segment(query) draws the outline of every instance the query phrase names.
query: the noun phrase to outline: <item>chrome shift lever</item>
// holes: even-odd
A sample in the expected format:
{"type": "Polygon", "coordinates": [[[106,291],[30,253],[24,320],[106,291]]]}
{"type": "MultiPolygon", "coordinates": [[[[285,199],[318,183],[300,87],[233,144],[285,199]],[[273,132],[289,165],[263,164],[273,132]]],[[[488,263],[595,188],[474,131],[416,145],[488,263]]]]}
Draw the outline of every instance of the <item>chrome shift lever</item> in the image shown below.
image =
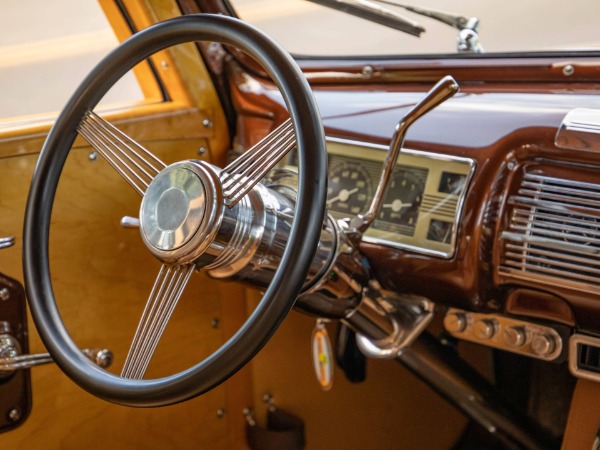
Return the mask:
{"type": "Polygon", "coordinates": [[[454,95],[459,89],[458,83],[450,76],[446,76],[439,81],[427,94],[427,95],[412,108],[397,125],[391,141],[389,150],[383,166],[382,174],[374,196],[369,208],[364,214],[360,214],[351,220],[348,233],[362,235],[370,226],[375,219],[378,212],[382,204],[400,152],[403,145],[404,139],[409,128],[414,122],[445,101],[454,95]]]}

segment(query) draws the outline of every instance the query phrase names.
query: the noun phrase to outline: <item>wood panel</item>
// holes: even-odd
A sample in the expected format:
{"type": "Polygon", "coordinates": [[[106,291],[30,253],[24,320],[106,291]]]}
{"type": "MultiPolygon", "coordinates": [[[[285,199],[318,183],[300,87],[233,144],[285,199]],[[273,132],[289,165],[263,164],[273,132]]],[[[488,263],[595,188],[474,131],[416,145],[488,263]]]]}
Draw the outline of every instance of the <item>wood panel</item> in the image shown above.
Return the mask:
{"type": "MultiPolygon", "coordinates": [[[[254,402],[260,423],[264,423],[265,409],[262,405],[262,396],[269,392],[274,398],[275,404],[301,417],[306,423],[307,450],[354,449],[386,450],[400,448],[415,450],[450,449],[462,432],[466,422],[465,418],[424,384],[397,363],[385,360],[368,360],[367,380],[360,384],[350,384],[336,366],[332,390],[325,392],[320,389],[313,372],[311,350],[311,335],[316,319],[293,311],[286,319],[273,338],[253,361],[254,402]]],[[[328,328],[331,338],[335,337],[335,327],[332,323],[328,328]]]]}
{"type": "MultiPolygon", "coordinates": [[[[141,198],[100,158],[91,162],[88,148],[72,150],[59,186],[52,221],[50,250],[52,275],[58,304],[74,340],[82,347],[108,347],[115,353],[115,362],[112,371],[118,371],[121,367],[142,309],[160,265],[142,245],[138,230],[121,228],[119,221],[124,214],[136,216],[141,198]]],[[[231,449],[226,415],[221,419],[216,411],[226,407],[226,387],[222,386],[199,398],[176,406],[154,409],[135,409],[113,405],[95,398],[76,386],[53,365],[32,369],[32,381],[34,404],[32,414],[22,427],[0,436],[0,445],[4,448],[123,448],[196,448],[231,449]]],[[[205,357],[222,342],[222,331],[211,324],[221,313],[219,283],[201,274],[195,274],[178,306],[149,370],[149,376],[162,376],[187,367],[205,357]]],[[[30,179],[36,159],[35,155],[0,159],[0,234],[17,236],[17,246],[1,251],[0,271],[21,280],[22,218],[30,179]]],[[[184,140],[170,143],[144,143],[166,162],[197,157],[197,149],[204,141],[184,140]]],[[[30,322],[31,352],[43,352],[44,348],[30,322]]]]}
{"type": "Polygon", "coordinates": [[[562,446],[562,450],[588,450],[594,448],[593,444],[600,429],[600,409],[598,405],[600,401],[600,383],[581,379],[577,383],[575,391],[572,399],[570,412],[562,446]]]}

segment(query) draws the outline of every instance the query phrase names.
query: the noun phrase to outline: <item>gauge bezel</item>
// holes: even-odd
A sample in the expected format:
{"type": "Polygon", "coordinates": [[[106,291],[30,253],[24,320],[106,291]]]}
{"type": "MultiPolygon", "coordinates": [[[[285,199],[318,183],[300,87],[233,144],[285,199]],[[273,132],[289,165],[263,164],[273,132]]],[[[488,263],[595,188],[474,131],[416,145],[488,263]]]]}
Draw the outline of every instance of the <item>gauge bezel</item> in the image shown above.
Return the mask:
{"type": "MultiPolygon", "coordinates": [[[[365,235],[363,237],[363,241],[367,242],[438,257],[446,259],[450,259],[455,255],[456,249],[456,238],[458,233],[458,229],[463,213],[464,203],[476,166],[476,162],[474,159],[443,154],[427,152],[418,150],[403,148],[399,156],[401,162],[402,154],[409,155],[446,162],[454,162],[467,164],[469,167],[463,189],[457,197],[457,202],[456,211],[452,225],[452,235],[448,251],[444,251],[430,248],[426,248],[408,244],[386,240],[381,238],[365,235]]],[[[373,143],[330,136],[326,136],[326,142],[377,150],[388,152],[388,146],[373,143]]],[[[428,165],[423,167],[429,169],[428,165]]]]}

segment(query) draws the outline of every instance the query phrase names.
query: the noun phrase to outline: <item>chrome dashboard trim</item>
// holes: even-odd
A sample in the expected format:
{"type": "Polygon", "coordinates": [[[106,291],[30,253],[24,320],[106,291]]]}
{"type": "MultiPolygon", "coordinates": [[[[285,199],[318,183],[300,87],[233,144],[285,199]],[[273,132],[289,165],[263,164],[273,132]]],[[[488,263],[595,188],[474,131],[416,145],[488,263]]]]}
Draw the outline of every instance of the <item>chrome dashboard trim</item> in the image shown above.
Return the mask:
{"type": "MultiPolygon", "coordinates": [[[[393,242],[378,238],[363,235],[363,241],[424,254],[439,257],[446,259],[450,259],[454,256],[456,249],[456,238],[460,221],[462,217],[465,198],[471,181],[476,168],[476,161],[470,158],[460,157],[411,149],[402,148],[398,156],[398,160],[396,164],[400,163],[402,154],[407,154],[441,161],[452,162],[456,162],[469,164],[469,171],[466,178],[464,188],[457,200],[457,205],[455,218],[453,224],[454,227],[450,244],[450,251],[446,252],[419,247],[411,245],[393,242]]],[[[385,151],[389,150],[388,146],[380,144],[376,144],[368,142],[330,136],[326,136],[326,141],[330,142],[367,148],[385,151]]]]}
{"type": "Polygon", "coordinates": [[[600,338],[582,334],[573,334],[569,341],[569,355],[568,362],[570,373],[576,377],[596,382],[600,382],[600,373],[595,372],[579,367],[578,356],[578,345],[581,344],[597,348],[600,348],[600,338]]]}

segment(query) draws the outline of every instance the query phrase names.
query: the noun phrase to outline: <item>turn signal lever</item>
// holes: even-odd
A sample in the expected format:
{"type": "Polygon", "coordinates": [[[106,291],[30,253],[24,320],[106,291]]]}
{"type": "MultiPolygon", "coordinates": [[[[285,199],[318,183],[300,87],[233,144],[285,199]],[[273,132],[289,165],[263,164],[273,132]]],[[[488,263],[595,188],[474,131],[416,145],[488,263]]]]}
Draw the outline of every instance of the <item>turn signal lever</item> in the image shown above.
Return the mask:
{"type": "MultiPolygon", "coordinates": [[[[47,364],[54,362],[49,353],[21,355],[21,349],[18,341],[12,334],[12,330],[9,323],[4,321],[0,321],[0,378],[10,375],[16,370],[25,369],[40,365],[47,364]]],[[[107,349],[83,349],[82,351],[89,359],[102,368],[108,368],[111,364],[113,360],[113,355],[111,351],[107,349]]]]}

